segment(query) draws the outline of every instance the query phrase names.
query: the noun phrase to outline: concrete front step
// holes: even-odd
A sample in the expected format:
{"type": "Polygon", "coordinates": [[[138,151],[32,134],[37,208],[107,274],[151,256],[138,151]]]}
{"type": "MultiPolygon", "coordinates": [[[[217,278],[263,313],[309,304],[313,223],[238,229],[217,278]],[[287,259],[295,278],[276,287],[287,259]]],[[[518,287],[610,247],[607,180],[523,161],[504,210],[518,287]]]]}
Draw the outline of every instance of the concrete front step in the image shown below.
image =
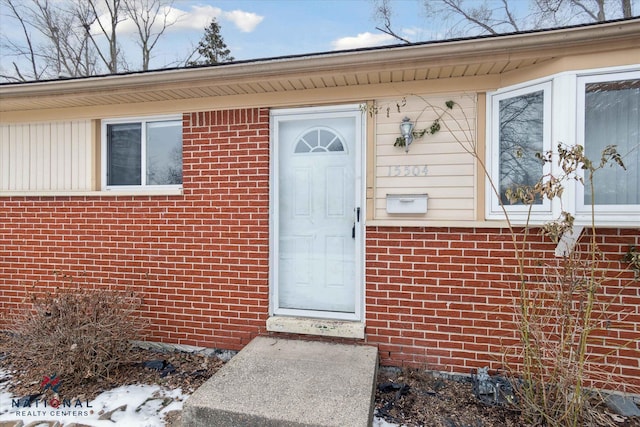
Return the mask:
{"type": "Polygon", "coordinates": [[[250,343],[204,384],[185,402],[182,415],[183,427],[273,426],[367,426],[372,424],[374,392],[377,368],[377,351],[375,347],[257,337],[250,343]]]}

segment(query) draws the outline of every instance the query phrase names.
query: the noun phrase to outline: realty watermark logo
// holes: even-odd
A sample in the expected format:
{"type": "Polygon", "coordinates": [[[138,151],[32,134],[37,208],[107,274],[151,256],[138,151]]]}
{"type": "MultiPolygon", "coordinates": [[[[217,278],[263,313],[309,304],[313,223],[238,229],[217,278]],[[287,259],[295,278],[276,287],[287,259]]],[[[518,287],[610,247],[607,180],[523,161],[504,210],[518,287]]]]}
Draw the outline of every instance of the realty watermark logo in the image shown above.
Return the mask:
{"type": "Polygon", "coordinates": [[[61,384],[60,378],[56,376],[56,374],[51,375],[53,376],[44,376],[42,381],[41,382],[40,387],[43,392],[50,389],[51,390],[55,393],[59,393],[59,388],[61,384]]]}
{"type": "Polygon", "coordinates": [[[17,399],[12,399],[12,403],[13,413],[20,417],[64,417],[68,416],[77,417],[88,416],[94,413],[89,400],[73,399],[63,399],[59,394],[62,381],[56,374],[48,376],[45,375],[40,383],[40,392],[17,399]],[[46,397],[47,392],[53,393],[53,397],[49,398],[46,397]]]}

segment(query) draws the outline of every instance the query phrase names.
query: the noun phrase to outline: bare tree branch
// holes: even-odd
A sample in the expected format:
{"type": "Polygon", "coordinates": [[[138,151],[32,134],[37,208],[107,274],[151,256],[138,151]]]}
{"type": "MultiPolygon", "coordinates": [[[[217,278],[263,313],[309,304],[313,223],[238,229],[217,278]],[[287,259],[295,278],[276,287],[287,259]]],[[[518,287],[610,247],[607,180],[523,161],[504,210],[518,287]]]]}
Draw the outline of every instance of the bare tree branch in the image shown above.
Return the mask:
{"type": "MultiPolygon", "coordinates": [[[[488,34],[494,35],[509,32],[520,32],[526,30],[557,27],[572,24],[591,22],[600,22],[609,19],[633,17],[633,3],[640,0],[450,0],[422,0],[429,19],[443,22],[454,21],[445,36],[455,37],[488,34]]],[[[376,17],[384,24],[375,29],[404,41],[393,29],[391,23],[392,9],[390,0],[375,0],[376,17]]]]}
{"type": "MultiPolygon", "coordinates": [[[[34,80],[39,80],[39,74],[37,67],[37,62],[31,35],[27,28],[28,24],[22,11],[19,11],[12,0],[3,0],[1,1],[9,7],[15,19],[19,22],[26,41],[27,49],[26,55],[28,58],[34,80]]],[[[25,81],[25,77],[19,71],[17,64],[13,61],[14,68],[20,80],[25,81]]]]}
{"type": "Polygon", "coordinates": [[[124,0],[124,7],[126,14],[134,23],[138,31],[138,38],[137,42],[141,48],[142,58],[142,70],[148,70],[152,51],[155,46],[168,27],[175,24],[175,20],[169,21],[169,14],[173,1],[167,2],[160,0],[124,0]],[[154,33],[153,29],[159,17],[163,21],[159,23],[159,30],[154,33]]]}
{"type": "Polygon", "coordinates": [[[409,43],[412,43],[408,40],[398,35],[390,28],[390,24],[385,24],[385,28],[375,27],[376,29],[393,37],[405,43],[411,44],[409,43]]]}
{"type": "Polygon", "coordinates": [[[516,31],[520,31],[519,27],[516,21],[513,16],[512,12],[509,10],[509,6],[507,0],[502,0],[504,10],[509,22],[513,27],[516,31]]]}
{"type": "Polygon", "coordinates": [[[453,12],[458,14],[468,21],[478,26],[488,33],[494,35],[498,33],[490,23],[488,22],[491,14],[483,5],[477,8],[464,9],[462,0],[442,0],[443,4],[450,8],[453,12]]]}
{"type": "Polygon", "coordinates": [[[402,37],[393,31],[391,27],[391,19],[392,11],[389,5],[389,0],[379,0],[376,10],[376,16],[384,21],[384,29],[377,26],[375,28],[380,31],[389,35],[405,43],[411,43],[410,41],[402,37]]]}
{"type": "Polygon", "coordinates": [[[129,69],[128,59],[120,49],[120,23],[129,18],[137,28],[136,42],[141,46],[141,63],[143,71],[149,69],[152,51],[157,47],[167,29],[176,22],[171,16],[173,0],[0,0],[5,14],[19,24],[22,31],[19,36],[12,39],[3,34],[0,43],[4,56],[15,58],[15,63],[6,60],[7,68],[2,70],[1,80],[10,81],[35,80],[46,78],[72,77],[93,75],[104,72],[113,73],[129,69]]]}
{"type": "Polygon", "coordinates": [[[83,22],[83,26],[87,32],[98,54],[110,73],[118,73],[118,59],[117,26],[121,22],[120,11],[120,0],[102,0],[108,12],[109,23],[109,28],[106,28],[100,17],[101,15],[97,5],[100,0],[86,0],[93,13],[91,19],[83,22]],[[92,33],[91,35],[90,28],[95,22],[98,26],[101,33],[107,40],[109,47],[108,54],[102,52],[92,33]]]}
{"type": "Polygon", "coordinates": [[[595,13],[588,8],[586,6],[582,1],[578,0],[572,0],[573,5],[584,11],[592,20],[597,22],[604,20],[604,15],[603,6],[604,8],[603,0],[595,0],[598,5],[598,12],[595,13]]]}

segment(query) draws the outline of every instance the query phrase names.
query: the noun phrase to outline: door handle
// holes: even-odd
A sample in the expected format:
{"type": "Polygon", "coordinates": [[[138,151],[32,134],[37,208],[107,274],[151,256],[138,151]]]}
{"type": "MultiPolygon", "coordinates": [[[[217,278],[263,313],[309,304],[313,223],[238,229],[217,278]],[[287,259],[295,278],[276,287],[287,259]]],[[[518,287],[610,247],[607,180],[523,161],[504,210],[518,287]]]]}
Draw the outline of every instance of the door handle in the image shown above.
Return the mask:
{"type": "Polygon", "coordinates": [[[360,216],[361,208],[359,207],[358,206],[355,210],[356,217],[352,228],[352,238],[355,239],[356,237],[356,223],[359,223],[360,221],[360,216]]]}

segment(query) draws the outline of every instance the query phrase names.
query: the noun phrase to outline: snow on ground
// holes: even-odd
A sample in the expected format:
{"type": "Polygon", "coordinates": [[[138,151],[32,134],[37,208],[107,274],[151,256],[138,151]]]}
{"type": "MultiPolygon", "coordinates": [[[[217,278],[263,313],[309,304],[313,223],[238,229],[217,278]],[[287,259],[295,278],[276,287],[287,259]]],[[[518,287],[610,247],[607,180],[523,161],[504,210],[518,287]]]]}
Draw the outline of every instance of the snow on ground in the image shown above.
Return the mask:
{"type": "Polygon", "coordinates": [[[402,427],[398,424],[390,423],[383,419],[384,418],[374,417],[373,423],[372,426],[375,427],[402,427]]]}
{"type": "MultiPolygon", "coordinates": [[[[20,420],[27,423],[37,421],[58,421],[64,424],[69,424],[74,422],[97,427],[111,427],[115,425],[125,427],[164,427],[163,417],[167,412],[182,409],[184,401],[188,396],[182,393],[181,389],[171,390],[164,389],[156,385],[132,385],[119,387],[102,393],[93,400],[87,401],[71,401],[71,406],[62,404],[57,408],[52,407],[51,401],[45,402],[31,403],[30,407],[19,404],[17,398],[6,391],[0,382],[0,422],[5,421],[20,420]],[[100,420],[100,415],[114,411],[107,419],[100,420]]],[[[9,376],[6,372],[0,371],[0,380],[9,376]]]]}
{"type": "MultiPolygon", "coordinates": [[[[65,407],[61,404],[57,409],[52,407],[48,401],[46,408],[40,400],[38,404],[32,403],[30,407],[17,407],[19,398],[11,395],[3,386],[2,380],[11,375],[0,370],[0,422],[21,420],[26,423],[37,421],[58,421],[63,424],[79,423],[95,427],[164,427],[163,417],[168,411],[181,410],[184,402],[189,395],[182,393],[181,389],[168,390],[156,385],[132,385],[120,387],[104,392],[91,401],[71,401],[71,407],[65,407]],[[102,414],[109,414],[112,410],[109,419],[99,419],[102,414]]],[[[380,418],[374,417],[373,427],[400,427],[396,424],[391,424],[380,418]]]]}

